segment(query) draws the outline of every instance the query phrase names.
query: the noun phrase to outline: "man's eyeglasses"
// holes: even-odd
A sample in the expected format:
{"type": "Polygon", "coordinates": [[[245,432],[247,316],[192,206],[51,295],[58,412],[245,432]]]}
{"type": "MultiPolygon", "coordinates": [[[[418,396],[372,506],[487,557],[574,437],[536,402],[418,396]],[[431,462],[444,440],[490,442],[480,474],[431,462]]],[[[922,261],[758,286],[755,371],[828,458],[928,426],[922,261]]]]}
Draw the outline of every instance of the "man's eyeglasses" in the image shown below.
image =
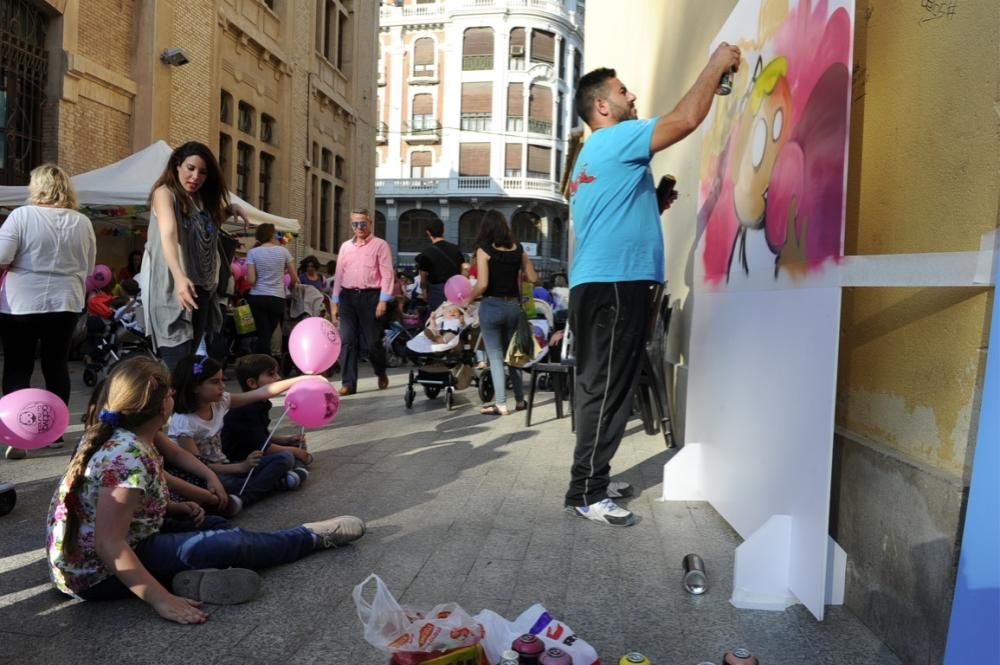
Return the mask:
{"type": "Polygon", "coordinates": [[[369,221],[352,221],[351,224],[352,228],[365,228],[369,225],[369,221]]]}

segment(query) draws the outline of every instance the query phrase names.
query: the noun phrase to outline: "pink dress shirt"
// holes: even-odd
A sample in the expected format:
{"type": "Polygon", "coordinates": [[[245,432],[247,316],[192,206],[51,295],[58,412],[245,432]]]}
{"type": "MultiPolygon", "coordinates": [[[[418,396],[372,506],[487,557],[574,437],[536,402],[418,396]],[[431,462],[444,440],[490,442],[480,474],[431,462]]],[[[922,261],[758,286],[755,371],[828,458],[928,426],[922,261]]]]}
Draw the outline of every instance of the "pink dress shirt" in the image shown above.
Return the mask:
{"type": "Polygon", "coordinates": [[[395,279],[392,263],[391,250],[387,242],[375,236],[369,236],[365,243],[360,245],[356,243],[354,238],[343,243],[338,253],[332,300],[335,304],[339,304],[339,295],[343,289],[380,289],[380,300],[388,302],[393,300],[392,290],[395,279]]]}

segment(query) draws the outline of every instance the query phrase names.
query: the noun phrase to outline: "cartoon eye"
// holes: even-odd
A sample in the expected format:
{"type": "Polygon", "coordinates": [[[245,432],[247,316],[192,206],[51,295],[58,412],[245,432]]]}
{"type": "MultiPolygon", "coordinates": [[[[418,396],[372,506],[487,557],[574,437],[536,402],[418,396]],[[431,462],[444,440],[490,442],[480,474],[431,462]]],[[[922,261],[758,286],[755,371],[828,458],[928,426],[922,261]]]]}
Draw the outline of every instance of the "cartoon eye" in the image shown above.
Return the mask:
{"type": "Polygon", "coordinates": [[[779,108],[775,113],[772,122],[772,137],[773,141],[777,141],[781,135],[783,127],[783,110],[779,108]]]}
{"type": "Polygon", "coordinates": [[[756,122],[753,132],[751,151],[752,164],[754,168],[758,168],[762,164],[767,136],[767,127],[765,119],[761,118],[756,122]]]}

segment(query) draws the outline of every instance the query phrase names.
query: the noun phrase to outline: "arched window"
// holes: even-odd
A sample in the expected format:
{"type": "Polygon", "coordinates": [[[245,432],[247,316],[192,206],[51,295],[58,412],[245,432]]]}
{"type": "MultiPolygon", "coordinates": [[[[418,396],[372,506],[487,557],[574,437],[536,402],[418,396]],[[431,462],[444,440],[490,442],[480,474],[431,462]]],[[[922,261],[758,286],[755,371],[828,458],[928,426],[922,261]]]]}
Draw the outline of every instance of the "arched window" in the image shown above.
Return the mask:
{"type": "Polygon", "coordinates": [[[484,27],[468,28],[463,35],[463,70],[493,70],[493,46],[494,36],[492,28],[484,27]]]}
{"type": "Polygon", "coordinates": [[[414,43],[413,60],[413,76],[424,76],[433,75],[435,68],[434,40],[428,37],[424,37],[416,40],[414,43]]]}
{"type": "Polygon", "coordinates": [[[563,260],[566,240],[565,237],[565,226],[564,222],[561,218],[557,217],[550,222],[550,237],[551,241],[550,254],[551,258],[563,260]]]}
{"type": "Polygon", "coordinates": [[[398,238],[398,252],[421,252],[428,243],[425,228],[430,221],[439,218],[433,211],[419,209],[413,209],[405,212],[399,217],[398,238]]]}
{"type": "Polygon", "coordinates": [[[519,210],[512,216],[511,223],[512,232],[516,241],[523,243],[539,243],[541,238],[541,221],[539,216],[532,212],[524,210],[519,210]]]}
{"type": "Polygon", "coordinates": [[[474,251],[474,242],[478,231],[479,225],[487,211],[480,209],[475,209],[466,212],[459,218],[459,246],[462,252],[471,255],[474,251]]]}

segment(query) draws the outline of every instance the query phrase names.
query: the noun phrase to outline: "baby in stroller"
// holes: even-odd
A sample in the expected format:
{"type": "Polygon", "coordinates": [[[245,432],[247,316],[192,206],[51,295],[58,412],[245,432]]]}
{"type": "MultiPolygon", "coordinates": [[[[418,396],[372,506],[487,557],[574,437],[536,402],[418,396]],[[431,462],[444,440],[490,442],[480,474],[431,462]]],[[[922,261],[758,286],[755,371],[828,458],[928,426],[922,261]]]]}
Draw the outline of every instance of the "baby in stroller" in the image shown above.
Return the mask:
{"type": "Polygon", "coordinates": [[[451,348],[450,342],[459,335],[465,327],[465,318],[462,309],[456,305],[444,303],[435,311],[434,316],[430,317],[423,334],[431,340],[432,344],[430,348],[431,353],[445,351],[451,348]]]}
{"type": "Polygon", "coordinates": [[[418,369],[410,371],[408,384],[403,397],[407,408],[412,408],[416,384],[423,386],[426,396],[432,400],[444,389],[447,409],[452,409],[454,392],[465,388],[474,380],[473,366],[475,359],[472,349],[474,345],[474,330],[478,325],[478,304],[474,303],[464,310],[456,305],[445,302],[429,317],[425,330],[408,341],[406,345],[409,358],[418,369]]]}

